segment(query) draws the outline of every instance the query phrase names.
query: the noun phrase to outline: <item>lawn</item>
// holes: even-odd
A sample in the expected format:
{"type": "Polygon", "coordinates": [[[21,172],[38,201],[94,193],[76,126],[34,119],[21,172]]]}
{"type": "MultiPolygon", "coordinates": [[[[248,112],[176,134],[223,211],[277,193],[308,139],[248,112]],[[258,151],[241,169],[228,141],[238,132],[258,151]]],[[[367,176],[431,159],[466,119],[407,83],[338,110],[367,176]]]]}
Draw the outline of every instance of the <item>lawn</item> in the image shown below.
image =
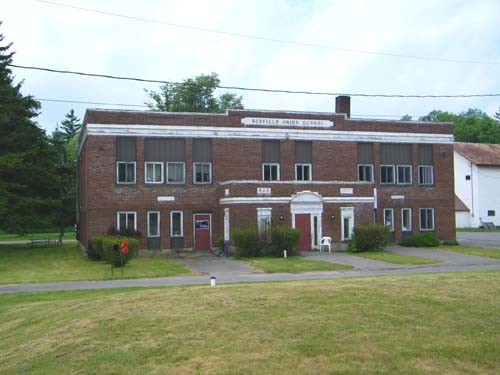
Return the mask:
{"type": "Polygon", "coordinates": [[[375,260],[381,261],[393,264],[412,265],[430,264],[434,264],[441,263],[441,261],[425,258],[413,256],[406,255],[393,252],[381,251],[376,252],[350,253],[353,255],[375,260]]]}
{"type": "Polygon", "coordinates": [[[500,259],[500,248],[489,248],[469,246],[460,246],[444,246],[440,247],[440,249],[452,252],[462,253],[463,254],[472,255],[497,259],[500,259]]]}
{"type": "Polygon", "coordinates": [[[294,257],[282,258],[266,257],[244,258],[240,259],[242,260],[250,262],[255,271],[269,273],[296,273],[312,271],[324,271],[347,270],[353,269],[353,267],[349,265],[345,265],[316,260],[309,260],[300,256],[292,256],[294,257]]]}
{"type": "MultiPolygon", "coordinates": [[[[54,240],[59,238],[60,233],[58,229],[49,229],[47,230],[38,230],[24,236],[17,234],[9,234],[4,231],[0,231],[0,241],[29,241],[32,239],[47,239],[54,240]]],[[[75,235],[73,227],[66,227],[64,233],[64,240],[75,240],[75,235]]]]}
{"type": "MultiPolygon", "coordinates": [[[[112,279],[110,265],[104,262],[90,261],[76,244],[67,244],[61,247],[39,248],[32,249],[24,246],[0,245],[0,284],[68,281],[85,280],[97,280],[112,279]]],[[[114,278],[134,278],[172,276],[191,273],[183,265],[164,257],[139,257],[133,259],[126,265],[122,276],[119,269],[115,269],[114,278]]]]}
{"type": "Polygon", "coordinates": [[[456,228],[456,231],[459,232],[491,232],[500,231],[500,228],[496,228],[495,230],[482,228],[456,228]]]}
{"type": "Polygon", "coordinates": [[[177,287],[125,290],[121,289],[0,295],[0,373],[13,374],[332,374],[497,374],[500,367],[500,271],[414,275],[311,281],[207,286],[177,287]]]}

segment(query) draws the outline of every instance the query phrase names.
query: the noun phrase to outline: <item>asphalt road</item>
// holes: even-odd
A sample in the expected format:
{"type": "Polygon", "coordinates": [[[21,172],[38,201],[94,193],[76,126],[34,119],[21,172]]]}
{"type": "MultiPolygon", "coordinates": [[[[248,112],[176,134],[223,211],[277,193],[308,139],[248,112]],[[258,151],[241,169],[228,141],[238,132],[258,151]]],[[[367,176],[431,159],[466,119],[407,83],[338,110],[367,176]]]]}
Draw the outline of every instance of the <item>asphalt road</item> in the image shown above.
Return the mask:
{"type": "Polygon", "coordinates": [[[458,242],[462,245],[474,246],[489,247],[495,247],[500,248],[500,230],[495,232],[457,232],[456,234],[458,242]]]}

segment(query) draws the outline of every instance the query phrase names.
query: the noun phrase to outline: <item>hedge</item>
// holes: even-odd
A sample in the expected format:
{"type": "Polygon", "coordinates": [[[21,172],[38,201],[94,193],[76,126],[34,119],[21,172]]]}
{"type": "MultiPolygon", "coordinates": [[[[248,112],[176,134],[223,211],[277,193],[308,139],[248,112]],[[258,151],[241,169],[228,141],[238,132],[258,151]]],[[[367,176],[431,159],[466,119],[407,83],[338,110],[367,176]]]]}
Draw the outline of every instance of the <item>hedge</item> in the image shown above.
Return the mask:
{"type": "Polygon", "coordinates": [[[123,255],[123,266],[132,258],[137,255],[138,251],[139,244],[139,240],[134,238],[127,237],[121,236],[117,236],[104,235],[90,238],[90,243],[93,251],[94,251],[98,258],[116,266],[120,266],[121,264],[120,255],[112,251],[114,245],[120,246],[122,241],[128,241],[128,246],[129,252],[123,255]]]}
{"type": "Polygon", "coordinates": [[[277,226],[272,224],[269,228],[268,236],[260,236],[257,227],[253,226],[237,228],[232,231],[232,237],[234,244],[238,250],[237,252],[238,256],[247,257],[270,256],[283,256],[283,250],[287,250],[287,254],[292,255],[296,253],[296,247],[300,234],[300,230],[282,226],[277,226]]]}
{"type": "Polygon", "coordinates": [[[434,232],[429,232],[406,237],[399,242],[399,246],[412,247],[439,247],[440,243],[436,236],[434,232]]]}
{"type": "Polygon", "coordinates": [[[369,225],[365,226],[355,226],[354,231],[353,237],[349,245],[349,249],[355,252],[380,251],[387,245],[389,240],[390,232],[388,227],[383,225],[369,225]]]}

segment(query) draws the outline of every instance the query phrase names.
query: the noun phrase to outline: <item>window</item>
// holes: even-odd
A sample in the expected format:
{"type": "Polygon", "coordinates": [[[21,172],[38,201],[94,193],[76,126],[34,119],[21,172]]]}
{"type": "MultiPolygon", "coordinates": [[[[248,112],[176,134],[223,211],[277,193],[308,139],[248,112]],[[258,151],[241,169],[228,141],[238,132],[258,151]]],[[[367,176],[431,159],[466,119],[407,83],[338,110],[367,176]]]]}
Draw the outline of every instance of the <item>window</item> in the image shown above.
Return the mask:
{"type": "Polygon", "coordinates": [[[408,165],[398,165],[397,168],[397,183],[400,184],[411,184],[412,182],[412,167],[408,165]]]}
{"type": "Polygon", "coordinates": [[[312,179],[311,168],[312,168],[311,164],[296,164],[296,180],[299,181],[311,181],[312,179]]]}
{"type": "Polygon", "coordinates": [[[373,165],[358,165],[358,181],[368,182],[372,182],[373,180],[373,165]]]}
{"type": "Polygon", "coordinates": [[[170,224],[170,233],[171,237],[183,237],[183,212],[181,211],[171,211],[170,216],[171,221],[170,224]]]}
{"type": "Polygon", "coordinates": [[[194,179],[194,183],[199,184],[207,184],[211,183],[211,163],[199,162],[195,162],[194,165],[194,172],[193,177],[194,179]]]}
{"type": "Polygon", "coordinates": [[[433,183],[433,166],[428,165],[424,166],[420,165],[422,166],[419,166],[419,184],[422,185],[432,185],[433,183]]]}
{"type": "Polygon", "coordinates": [[[420,209],[420,230],[423,231],[429,231],[434,230],[434,209],[432,208],[424,208],[420,209]]]}
{"type": "Polygon", "coordinates": [[[470,175],[466,175],[465,178],[465,180],[469,181],[470,179],[471,181],[471,176],[470,175]]]}
{"type": "Polygon", "coordinates": [[[390,209],[384,209],[383,213],[384,219],[384,225],[389,227],[389,228],[391,232],[394,231],[394,211],[391,207],[390,209]]]}
{"type": "Polygon", "coordinates": [[[162,183],[163,181],[163,163],[159,162],[146,162],[145,165],[145,182],[148,183],[162,183]]]}
{"type": "Polygon", "coordinates": [[[489,217],[494,217],[495,215],[495,210],[489,210],[488,209],[487,214],[489,217]]]}
{"type": "Polygon", "coordinates": [[[263,176],[263,180],[266,181],[275,181],[279,180],[279,164],[273,163],[264,163],[262,166],[263,176]]]}
{"type": "Polygon", "coordinates": [[[381,183],[384,184],[393,184],[395,183],[394,174],[394,166],[392,165],[382,165],[381,168],[381,183]]]}
{"type": "Polygon", "coordinates": [[[136,169],[136,163],[134,162],[117,162],[117,183],[124,184],[134,184],[136,181],[135,175],[136,169]]]}
{"type": "Polygon", "coordinates": [[[166,166],[167,170],[167,175],[166,182],[168,183],[177,184],[181,184],[185,182],[185,172],[184,170],[185,164],[181,162],[167,162],[166,166]]]}
{"type": "Polygon", "coordinates": [[[160,213],[157,211],[153,212],[148,212],[147,224],[148,226],[148,237],[159,237],[160,235],[160,213]]]}
{"type": "Polygon", "coordinates": [[[407,208],[403,208],[401,211],[402,223],[402,231],[410,231],[412,230],[411,215],[411,209],[407,208]]]}
{"type": "Polygon", "coordinates": [[[131,230],[137,230],[137,223],[136,216],[137,216],[136,212],[118,212],[117,215],[117,228],[120,232],[125,231],[128,229],[131,230]]]}
{"type": "Polygon", "coordinates": [[[257,208],[257,220],[258,232],[260,236],[265,235],[269,234],[268,233],[272,218],[272,209],[270,208],[257,208]]]}

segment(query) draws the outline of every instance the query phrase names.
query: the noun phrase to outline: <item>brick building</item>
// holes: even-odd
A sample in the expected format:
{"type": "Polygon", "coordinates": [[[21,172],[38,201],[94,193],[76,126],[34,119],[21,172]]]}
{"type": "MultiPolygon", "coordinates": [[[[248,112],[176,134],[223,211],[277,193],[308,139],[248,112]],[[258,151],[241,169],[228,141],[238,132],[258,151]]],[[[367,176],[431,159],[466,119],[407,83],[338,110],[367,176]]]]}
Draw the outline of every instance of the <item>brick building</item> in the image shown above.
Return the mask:
{"type": "Polygon", "coordinates": [[[337,113],[244,110],[236,109],[223,114],[142,112],[136,111],[88,110],[85,116],[80,143],[79,172],[79,223],[81,244],[86,247],[90,237],[105,233],[110,226],[135,228],[142,233],[141,249],[187,249],[206,250],[219,238],[230,238],[230,231],[239,226],[256,225],[263,231],[269,221],[301,229],[300,249],[316,248],[322,236],[332,236],[335,242],[350,239],[354,225],[384,223],[390,226],[393,240],[424,231],[435,231],[440,239],[455,238],[452,124],[351,119],[349,97],[336,97],[337,113]]]}

